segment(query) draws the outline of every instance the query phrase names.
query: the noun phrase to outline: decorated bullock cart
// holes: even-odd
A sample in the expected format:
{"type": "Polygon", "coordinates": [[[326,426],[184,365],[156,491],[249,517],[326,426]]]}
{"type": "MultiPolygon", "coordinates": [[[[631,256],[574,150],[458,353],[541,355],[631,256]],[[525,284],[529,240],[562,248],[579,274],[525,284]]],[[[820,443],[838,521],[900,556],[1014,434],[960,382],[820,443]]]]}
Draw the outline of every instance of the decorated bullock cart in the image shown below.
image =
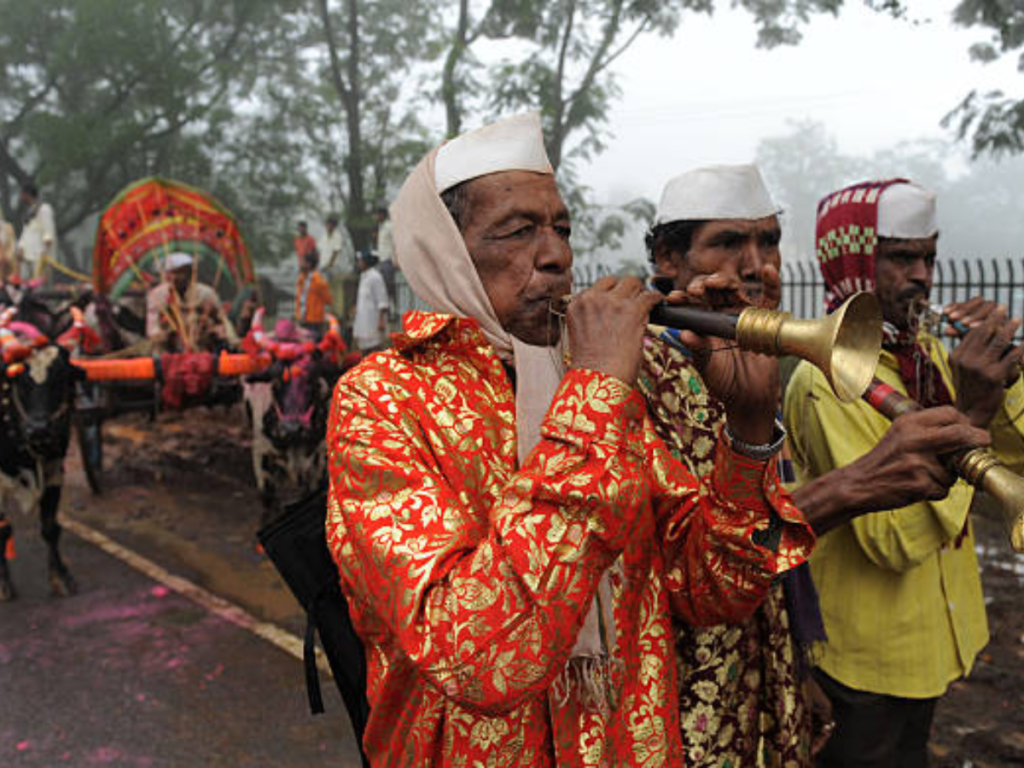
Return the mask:
{"type": "MultiPolygon", "coordinates": [[[[72,362],[85,376],[77,385],[73,414],[79,446],[90,488],[100,492],[103,469],[102,423],[109,418],[132,410],[175,410],[201,405],[231,404],[242,398],[244,378],[255,376],[288,377],[308,370],[314,357],[338,367],[344,347],[337,324],[333,322],[323,339],[279,344],[256,327],[248,328],[260,298],[252,262],[236,222],[228,210],[207,193],[177,181],[151,177],[130,185],[111,202],[100,218],[93,254],[92,292],[103,312],[94,312],[88,323],[82,308],[71,306],[71,326],[59,334],[59,344],[70,352],[72,362]],[[116,323],[110,308],[136,300],[135,317],[143,314],[138,301],[166,278],[166,263],[171,253],[191,256],[192,278],[211,286],[226,300],[219,309],[225,317],[232,315],[251,331],[241,344],[220,343],[211,348],[200,343],[199,334],[188,330],[184,313],[170,304],[160,317],[177,340],[173,351],[148,351],[145,337],[132,344],[132,334],[116,323]]],[[[6,375],[17,376],[31,352],[50,341],[43,333],[14,340],[8,330],[9,343],[5,355],[6,375]]],[[[289,416],[278,407],[273,415],[290,427],[289,416]]]]}

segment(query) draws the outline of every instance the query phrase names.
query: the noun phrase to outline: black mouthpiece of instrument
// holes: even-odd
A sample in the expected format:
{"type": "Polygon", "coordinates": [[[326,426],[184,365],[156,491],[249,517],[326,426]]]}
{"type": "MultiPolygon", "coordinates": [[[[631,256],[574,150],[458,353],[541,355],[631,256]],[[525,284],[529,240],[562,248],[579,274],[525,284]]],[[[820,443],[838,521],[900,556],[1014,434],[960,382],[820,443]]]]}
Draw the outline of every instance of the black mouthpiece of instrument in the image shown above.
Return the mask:
{"type": "Polygon", "coordinates": [[[679,330],[690,330],[700,335],[711,336],[727,339],[735,339],[738,316],[689,307],[681,307],[663,303],[656,306],[651,312],[649,317],[652,324],[660,325],[679,330]]]}

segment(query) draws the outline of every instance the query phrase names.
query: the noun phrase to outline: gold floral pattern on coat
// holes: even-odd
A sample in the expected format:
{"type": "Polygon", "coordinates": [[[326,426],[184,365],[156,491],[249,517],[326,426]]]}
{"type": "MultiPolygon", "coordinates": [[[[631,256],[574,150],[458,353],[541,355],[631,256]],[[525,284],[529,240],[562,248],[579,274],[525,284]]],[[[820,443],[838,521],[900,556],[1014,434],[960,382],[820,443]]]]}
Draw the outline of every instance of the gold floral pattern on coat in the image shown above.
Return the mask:
{"type": "MultiPolygon", "coordinates": [[[[773,585],[763,605],[751,616],[738,622],[699,628],[678,620],[674,622],[676,659],[679,666],[681,728],[687,768],[805,768],[810,765],[810,716],[802,695],[796,644],[791,635],[782,584],[773,585]]],[[[724,407],[707,392],[698,372],[684,353],[661,340],[647,338],[639,383],[655,426],[674,456],[683,461],[697,477],[705,477],[713,468],[717,431],[725,421],[724,407]],[[687,423],[679,425],[681,416],[687,423]]]]}
{"type": "Polygon", "coordinates": [[[774,470],[718,450],[714,479],[699,484],[653,432],[641,395],[614,379],[592,371],[570,370],[556,395],[542,429],[542,440],[522,467],[517,467],[513,393],[507,375],[474,321],[412,312],[394,350],[370,357],[338,381],[327,435],[331,484],[327,532],[355,626],[367,648],[371,715],[363,745],[376,766],[661,766],[682,764],[670,610],[696,624],[734,620],[755,610],[778,571],[807,556],[813,536],[775,481],[774,470]],[[618,559],[622,570],[612,583],[617,636],[611,685],[617,705],[605,715],[583,708],[577,691],[557,698],[553,693],[603,572],[618,559]],[[786,522],[778,554],[755,545],[751,534],[768,526],[770,507],[786,522]]]}

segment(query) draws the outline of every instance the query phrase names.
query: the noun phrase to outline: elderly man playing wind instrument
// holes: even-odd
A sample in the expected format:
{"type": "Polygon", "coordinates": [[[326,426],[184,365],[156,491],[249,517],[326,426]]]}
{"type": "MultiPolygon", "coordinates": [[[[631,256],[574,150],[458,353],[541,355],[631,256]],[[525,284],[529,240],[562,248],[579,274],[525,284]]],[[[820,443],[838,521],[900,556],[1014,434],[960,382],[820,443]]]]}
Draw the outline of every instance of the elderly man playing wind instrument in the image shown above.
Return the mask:
{"type": "MultiPolygon", "coordinates": [[[[701,372],[726,409],[728,428],[717,434],[716,468],[702,484],[671,455],[647,418],[645,402],[634,386],[649,312],[662,298],[634,279],[604,279],[571,300],[562,325],[552,310],[571,289],[570,221],[543,148],[538,114],[513,117],[457,138],[430,153],[409,176],[392,209],[397,263],[430,312],[410,312],[392,350],[371,356],[341,379],[335,391],[328,433],[331,480],[327,532],[356,628],[367,647],[371,714],[363,746],[373,766],[649,766],[682,765],[670,616],[701,624],[737,620],[755,610],[776,575],[803,562],[814,537],[781,488],[771,455],[781,437],[774,420],[776,361],[745,354],[713,356],[701,372]]],[[[689,333],[687,341],[701,349],[709,343],[689,333]]]]}
{"type": "Polygon", "coordinates": [[[192,255],[181,252],[171,252],[164,260],[164,280],[148,292],[146,298],[146,335],[157,352],[171,352],[209,350],[226,345],[233,346],[237,344],[237,334],[222,310],[218,295],[213,288],[195,279],[192,255]]]}
{"type": "MultiPolygon", "coordinates": [[[[676,647],[680,668],[681,724],[687,767],[756,766],[762,758],[767,765],[795,768],[812,765],[812,752],[826,741],[833,727],[826,700],[819,695],[807,701],[801,651],[813,640],[824,639],[813,585],[804,566],[786,573],[753,615],[738,623],[701,628],[676,620],[676,647]],[[810,703],[820,703],[812,722],[810,703]]],[[[780,207],[774,203],[755,165],[705,167],[684,173],[666,183],[646,245],[657,275],[671,288],[685,292],[689,303],[736,314],[751,305],[775,308],[781,299],[780,207]]],[[[861,514],[944,494],[956,477],[943,466],[938,455],[984,443],[984,432],[971,429],[966,417],[949,408],[908,415],[859,460],[811,481],[795,491],[792,498],[819,535],[861,514]],[[922,475],[921,481],[907,482],[913,473],[922,475]]],[[[645,341],[645,358],[637,384],[646,397],[654,424],[674,455],[700,477],[713,470],[716,448],[714,437],[726,415],[722,403],[706,388],[692,354],[670,331],[645,341]],[[690,382],[681,395],[675,382],[690,382]]]]}
{"type": "MultiPolygon", "coordinates": [[[[819,757],[819,766],[926,767],[928,740],[935,704],[951,682],[969,673],[975,658],[989,638],[969,512],[973,490],[961,480],[946,494],[909,497],[881,512],[847,521],[824,536],[811,563],[828,637],[817,657],[817,679],[832,701],[837,729],[819,757]]],[[[903,179],[859,184],[828,195],[818,204],[817,250],[832,310],[855,290],[875,292],[886,324],[878,377],[887,386],[916,400],[930,412],[960,411],[974,429],[991,431],[993,449],[1010,464],[1019,466],[1024,458],[1024,399],[1019,366],[1024,350],[1009,345],[1020,323],[1007,319],[1005,308],[978,298],[946,309],[973,328],[950,356],[936,338],[918,328],[919,311],[930,293],[938,239],[935,195],[903,179]]],[[[834,398],[818,372],[801,363],[787,389],[785,410],[800,480],[806,483],[857,461],[912,415],[900,416],[892,425],[865,400],[843,405],[834,398]]],[[[900,480],[884,473],[869,480],[880,495],[900,480]]],[[[937,469],[923,464],[902,480],[909,487],[937,469]]]]}

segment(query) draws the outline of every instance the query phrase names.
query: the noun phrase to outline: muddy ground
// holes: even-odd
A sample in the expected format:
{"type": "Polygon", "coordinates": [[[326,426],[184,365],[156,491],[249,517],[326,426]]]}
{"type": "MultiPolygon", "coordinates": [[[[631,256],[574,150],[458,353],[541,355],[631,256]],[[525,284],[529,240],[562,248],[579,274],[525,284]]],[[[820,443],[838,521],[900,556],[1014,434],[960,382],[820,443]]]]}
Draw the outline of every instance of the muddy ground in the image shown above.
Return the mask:
{"type": "MultiPolygon", "coordinates": [[[[260,617],[299,632],[303,626],[303,615],[269,563],[257,550],[254,534],[262,511],[255,489],[249,453],[248,432],[240,405],[231,408],[193,409],[183,413],[161,414],[155,422],[141,414],[124,415],[104,425],[105,470],[103,495],[91,495],[74,450],[68,464],[65,511],[168,568],[241,605],[260,617]]],[[[1013,555],[994,512],[982,503],[975,519],[992,638],[969,679],[955,684],[939,706],[932,739],[935,768],[994,768],[998,766],[1024,766],[1024,610],[1024,557],[1013,555]]]]}

